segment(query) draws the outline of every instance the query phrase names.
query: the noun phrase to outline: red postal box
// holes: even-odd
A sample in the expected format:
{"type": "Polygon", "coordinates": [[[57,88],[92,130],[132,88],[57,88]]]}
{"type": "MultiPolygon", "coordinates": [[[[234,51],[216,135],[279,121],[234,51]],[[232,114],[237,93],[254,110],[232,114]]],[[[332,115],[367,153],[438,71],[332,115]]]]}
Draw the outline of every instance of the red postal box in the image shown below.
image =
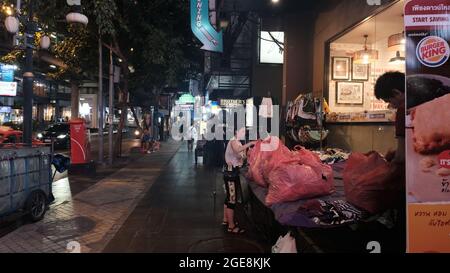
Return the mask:
{"type": "Polygon", "coordinates": [[[90,140],[90,136],[89,131],[86,127],[86,120],[79,118],[70,120],[70,126],[71,148],[71,164],[87,164],[91,162],[90,140]]]}

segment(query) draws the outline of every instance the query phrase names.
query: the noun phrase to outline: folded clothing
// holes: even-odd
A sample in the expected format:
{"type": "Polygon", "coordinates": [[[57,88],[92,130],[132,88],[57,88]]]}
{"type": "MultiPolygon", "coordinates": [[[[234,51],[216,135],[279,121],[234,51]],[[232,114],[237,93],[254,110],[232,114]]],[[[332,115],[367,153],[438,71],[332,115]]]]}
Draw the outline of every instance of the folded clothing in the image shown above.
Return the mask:
{"type": "Polygon", "coordinates": [[[366,217],[364,213],[347,202],[343,200],[330,200],[315,199],[307,201],[295,210],[291,210],[278,216],[278,220],[281,224],[296,227],[316,228],[319,227],[335,227],[354,223],[366,217]]]}

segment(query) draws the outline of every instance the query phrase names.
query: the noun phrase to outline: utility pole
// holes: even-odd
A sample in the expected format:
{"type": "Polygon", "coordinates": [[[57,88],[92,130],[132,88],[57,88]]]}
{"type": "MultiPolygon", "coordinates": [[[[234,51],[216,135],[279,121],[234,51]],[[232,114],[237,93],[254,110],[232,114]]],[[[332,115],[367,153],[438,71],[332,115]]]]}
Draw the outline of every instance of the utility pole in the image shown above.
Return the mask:
{"type": "Polygon", "coordinates": [[[99,65],[98,94],[98,102],[99,120],[98,125],[99,123],[99,128],[98,132],[99,132],[98,138],[99,146],[99,151],[98,160],[99,164],[103,164],[104,154],[103,148],[104,138],[103,130],[104,122],[104,115],[103,94],[103,60],[102,56],[103,52],[102,47],[102,40],[100,36],[99,39],[99,65]]]}
{"type": "MultiPolygon", "coordinates": [[[[16,5],[16,12],[19,17],[21,14],[21,0],[17,0],[16,5]]],[[[17,46],[19,43],[18,38],[17,40],[18,36],[16,32],[13,37],[13,46],[17,46]]]]}
{"type": "Polygon", "coordinates": [[[34,80],[33,67],[33,63],[34,37],[36,29],[36,25],[33,20],[34,4],[33,0],[29,1],[28,19],[26,23],[25,34],[26,59],[26,63],[23,76],[23,90],[24,102],[23,106],[24,108],[23,131],[23,141],[25,145],[30,146],[32,145],[32,133],[33,129],[32,116],[33,94],[33,86],[34,80]]]}
{"type": "MultiPolygon", "coordinates": [[[[110,50],[110,57],[109,78],[109,114],[110,118],[109,137],[109,164],[112,165],[113,161],[113,132],[114,110],[114,74],[113,57],[113,53],[111,49],[110,50]]],[[[118,134],[120,133],[122,132],[118,132],[118,134]]]]}

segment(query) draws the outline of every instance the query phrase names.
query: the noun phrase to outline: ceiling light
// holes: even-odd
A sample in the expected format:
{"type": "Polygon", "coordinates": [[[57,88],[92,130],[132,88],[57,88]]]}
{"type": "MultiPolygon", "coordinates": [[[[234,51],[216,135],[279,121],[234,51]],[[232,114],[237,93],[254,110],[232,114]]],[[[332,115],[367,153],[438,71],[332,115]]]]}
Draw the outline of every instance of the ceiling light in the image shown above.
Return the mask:
{"type": "Polygon", "coordinates": [[[279,1],[280,0],[271,0],[272,3],[277,4],[279,1]]]}
{"type": "Polygon", "coordinates": [[[388,49],[395,52],[398,51],[405,51],[405,44],[406,42],[404,33],[399,33],[389,36],[388,41],[388,49]]]}
{"type": "Polygon", "coordinates": [[[354,57],[354,62],[360,64],[368,64],[377,60],[378,60],[378,50],[368,49],[367,43],[368,35],[364,35],[365,41],[364,45],[364,49],[359,51],[355,52],[354,57]]]}
{"type": "Polygon", "coordinates": [[[401,57],[400,52],[401,51],[397,51],[396,53],[396,57],[395,57],[391,59],[390,59],[389,63],[392,64],[404,64],[405,60],[405,57],[401,57]]]}

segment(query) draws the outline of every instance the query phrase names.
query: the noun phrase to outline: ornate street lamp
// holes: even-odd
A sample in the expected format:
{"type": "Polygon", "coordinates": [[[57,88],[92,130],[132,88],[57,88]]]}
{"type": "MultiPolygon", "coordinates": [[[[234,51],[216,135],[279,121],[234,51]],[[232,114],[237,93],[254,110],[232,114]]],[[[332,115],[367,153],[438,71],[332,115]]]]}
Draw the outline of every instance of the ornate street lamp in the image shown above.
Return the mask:
{"type": "Polygon", "coordinates": [[[81,12],[81,0],[67,0],[67,4],[72,7],[73,11],[66,15],[66,21],[69,23],[80,23],[84,25],[87,25],[88,23],[88,18],[84,15],[81,12]]]}

